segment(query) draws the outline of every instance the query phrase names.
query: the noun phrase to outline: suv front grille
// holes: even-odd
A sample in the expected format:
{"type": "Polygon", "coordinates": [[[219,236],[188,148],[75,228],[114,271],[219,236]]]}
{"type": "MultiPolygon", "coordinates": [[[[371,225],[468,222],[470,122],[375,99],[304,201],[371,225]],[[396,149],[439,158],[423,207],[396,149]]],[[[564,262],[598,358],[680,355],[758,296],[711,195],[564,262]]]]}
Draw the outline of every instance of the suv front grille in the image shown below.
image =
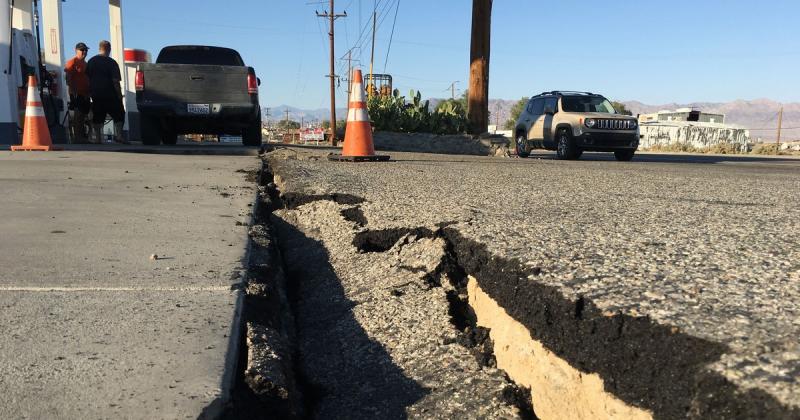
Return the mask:
{"type": "Polygon", "coordinates": [[[630,130],[634,129],[632,120],[614,119],[597,119],[595,128],[599,129],[610,130],[630,130]]]}

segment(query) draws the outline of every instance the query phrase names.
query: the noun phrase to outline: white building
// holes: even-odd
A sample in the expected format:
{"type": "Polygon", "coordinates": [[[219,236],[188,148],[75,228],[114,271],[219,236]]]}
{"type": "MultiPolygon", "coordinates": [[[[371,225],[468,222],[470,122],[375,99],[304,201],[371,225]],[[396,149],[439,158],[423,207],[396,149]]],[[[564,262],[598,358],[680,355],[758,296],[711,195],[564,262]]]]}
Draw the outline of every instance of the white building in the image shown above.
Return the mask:
{"type": "Polygon", "coordinates": [[[639,115],[640,129],[640,147],[645,149],[657,146],[665,146],[675,144],[684,144],[700,149],[708,148],[722,144],[732,144],[739,150],[746,151],[751,140],[749,130],[738,126],[724,124],[725,114],[707,113],[689,108],[682,108],[674,111],[663,110],[655,113],[639,115]]]}
{"type": "Polygon", "coordinates": [[[662,110],[655,113],[638,115],[640,123],[645,122],[653,122],[658,121],[662,122],[669,121],[683,121],[702,122],[724,124],[725,116],[724,114],[708,113],[690,108],[680,108],[674,111],[666,110],[662,110]]]}

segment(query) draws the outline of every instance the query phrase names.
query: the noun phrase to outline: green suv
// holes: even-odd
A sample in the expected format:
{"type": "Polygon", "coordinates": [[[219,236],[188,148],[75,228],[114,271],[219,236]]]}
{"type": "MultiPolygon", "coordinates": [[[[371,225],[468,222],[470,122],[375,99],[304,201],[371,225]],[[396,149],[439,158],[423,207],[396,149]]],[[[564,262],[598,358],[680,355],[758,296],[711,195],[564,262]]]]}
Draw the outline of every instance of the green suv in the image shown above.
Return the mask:
{"type": "Polygon", "coordinates": [[[555,151],[558,159],[578,159],[584,151],[613,152],[618,161],[631,161],[639,145],[639,130],[637,118],[617,113],[610,102],[603,96],[586,92],[553,91],[543,93],[531,98],[519,116],[514,132],[517,155],[521,157],[528,157],[532,148],[541,148],[555,151]]]}

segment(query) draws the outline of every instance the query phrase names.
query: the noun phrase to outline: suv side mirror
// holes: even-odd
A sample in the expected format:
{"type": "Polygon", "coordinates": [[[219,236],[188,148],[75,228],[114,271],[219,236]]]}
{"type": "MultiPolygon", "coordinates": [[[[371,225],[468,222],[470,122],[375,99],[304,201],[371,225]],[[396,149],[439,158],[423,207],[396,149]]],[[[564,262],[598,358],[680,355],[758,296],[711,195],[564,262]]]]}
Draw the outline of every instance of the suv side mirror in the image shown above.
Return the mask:
{"type": "Polygon", "coordinates": [[[259,86],[261,85],[261,81],[260,78],[257,77],[256,80],[257,78],[257,85],[259,86]]]}
{"type": "Polygon", "coordinates": [[[544,108],[544,114],[547,115],[554,115],[555,112],[553,108],[548,106],[544,108]]]}

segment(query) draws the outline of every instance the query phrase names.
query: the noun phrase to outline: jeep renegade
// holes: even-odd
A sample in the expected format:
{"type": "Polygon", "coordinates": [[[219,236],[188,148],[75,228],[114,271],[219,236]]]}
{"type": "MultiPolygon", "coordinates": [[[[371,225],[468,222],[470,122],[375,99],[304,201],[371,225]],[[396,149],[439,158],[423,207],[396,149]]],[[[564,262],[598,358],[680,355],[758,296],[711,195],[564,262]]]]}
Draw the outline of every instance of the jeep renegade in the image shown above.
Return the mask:
{"type": "Polygon", "coordinates": [[[532,97],[520,115],[514,131],[516,149],[518,157],[528,157],[532,148],[542,148],[555,151],[558,159],[579,159],[583,151],[613,152],[618,161],[631,161],[639,145],[639,130],[637,118],[619,114],[605,97],[587,92],[551,91],[532,97]]]}

